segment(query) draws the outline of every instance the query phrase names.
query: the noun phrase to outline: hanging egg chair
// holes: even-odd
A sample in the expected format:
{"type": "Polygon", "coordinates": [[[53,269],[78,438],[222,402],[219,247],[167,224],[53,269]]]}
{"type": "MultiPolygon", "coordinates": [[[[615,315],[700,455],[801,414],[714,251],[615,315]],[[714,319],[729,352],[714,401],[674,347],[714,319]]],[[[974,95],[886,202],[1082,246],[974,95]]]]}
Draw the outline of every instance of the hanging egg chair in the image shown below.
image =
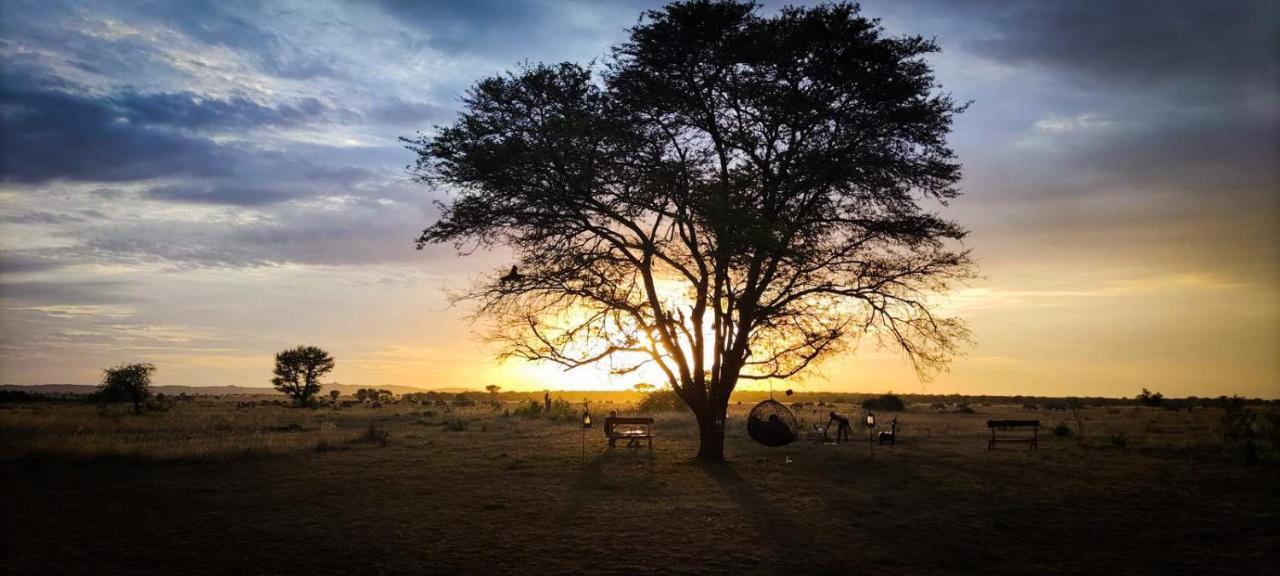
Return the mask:
{"type": "Polygon", "coordinates": [[[747,428],[749,436],[758,443],[771,447],[780,447],[791,443],[797,439],[799,432],[798,422],[790,410],[784,405],[770,398],[757,404],[750,412],[747,421],[747,428]]]}

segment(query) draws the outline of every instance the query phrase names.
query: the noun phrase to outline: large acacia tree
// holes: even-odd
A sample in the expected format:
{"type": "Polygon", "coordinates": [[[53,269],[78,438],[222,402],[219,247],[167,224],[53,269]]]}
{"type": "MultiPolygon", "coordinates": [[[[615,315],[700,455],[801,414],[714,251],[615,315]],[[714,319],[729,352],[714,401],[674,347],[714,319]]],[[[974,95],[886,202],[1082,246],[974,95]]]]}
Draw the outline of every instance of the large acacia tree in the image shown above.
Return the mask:
{"type": "Polygon", "coordinates": [[[422,233],[417,246],[452,242],[463,255],[478,247],[507,246],[517,259],[465,291],[504,356],[557,363],[569,368],[605,361],[618,374],[653,365],[696,416],[700,429],[699,460],[723,460],[724,418],[730,394],[741,379],[786,379],[868,335],[899,348],[923,375],[941,367],[967,335],[961,322],[936,315],[929,297],[972,273],[961,226],[936,214],[927,204],[944,205],[956,195],[960,166],[945,140],[955,114],[963,108],[939,88],[924,57],[938,48],[920,37],[891,37],[851,4],[785,9],[770,17],[740,2],[686,2],[647,12],[597,71],[569,63],[525,66],[514,72],[481,80],[466,94],[463,111],[453,124],[405,141],[417,154],[414,177],[449,193],[440,218],[422,233]]]}

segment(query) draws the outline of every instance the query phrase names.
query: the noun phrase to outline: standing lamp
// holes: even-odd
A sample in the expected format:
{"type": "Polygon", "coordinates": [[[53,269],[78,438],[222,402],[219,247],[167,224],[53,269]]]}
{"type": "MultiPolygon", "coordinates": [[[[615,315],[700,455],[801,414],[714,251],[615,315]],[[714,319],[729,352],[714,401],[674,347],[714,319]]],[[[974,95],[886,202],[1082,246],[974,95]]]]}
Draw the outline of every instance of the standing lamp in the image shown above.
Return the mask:
{"type": "Polygon", "coordinates": [[[865,424],[868,430],[868,438],[871,457],[874,460],[874,437],[875,417],[874,413],[868,412],[865,420],[865,424]]]}
{"type": "Polygon", "coordinates": [[[588,409],[583,411],[582,418],[582,444],[580,461],[585,461],[585,438],[587,429],[592,428],[592,420],[588,409]]]}

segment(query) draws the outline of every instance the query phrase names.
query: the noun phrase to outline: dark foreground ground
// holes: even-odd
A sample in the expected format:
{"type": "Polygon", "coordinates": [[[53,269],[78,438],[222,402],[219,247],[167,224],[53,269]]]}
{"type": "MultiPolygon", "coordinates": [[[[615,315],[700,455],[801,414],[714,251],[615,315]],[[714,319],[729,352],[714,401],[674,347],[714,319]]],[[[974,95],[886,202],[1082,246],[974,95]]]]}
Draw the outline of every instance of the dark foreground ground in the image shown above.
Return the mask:
{"type": "Polygon", "coordinates": [[[30,405],[0,409],[1,574],[119,573],[714,574],[978,574],[1272,574],[1280,557],[1280,471],[1275,464],[1247,467],[1235,451],[1214,441],[1215,411],[1187,414],[1148,409],[1092,408],[1087,412],[1085,445],[1047,433],[1038,453],[1017,445],[986,451],[986,418],[1039,417],[1051,426],[1071,416],[980,406],[977,414],[904,413],[899,445],[876,448],[873,460],[865,440],[840,447],[804,442],[776,450],[757,446],[744,437],[740,410],[730,419],[729,464],[703,467],[686,461],[696,450],[696,432],[684,414],[660,415],[654,451],[606,451],[599,427],[589,432],[584,458],[579,429],[571,423],[508,417],[487,408],[444,414],[403,406],[310,411],[205,402],[136,418],[79,407],[30,405]],[[371,422],[390,432],[388,445],[355,441],[371,422]]]}

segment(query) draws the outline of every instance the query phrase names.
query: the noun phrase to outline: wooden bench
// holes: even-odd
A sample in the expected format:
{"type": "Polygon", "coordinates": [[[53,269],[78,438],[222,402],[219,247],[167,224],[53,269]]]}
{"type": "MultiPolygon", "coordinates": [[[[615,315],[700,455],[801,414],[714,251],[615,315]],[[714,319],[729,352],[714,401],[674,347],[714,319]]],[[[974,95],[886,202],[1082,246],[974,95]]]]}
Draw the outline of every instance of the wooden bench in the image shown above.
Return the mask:
{"type": "Polygon", "coordinates": [[[648,447],[652,449],[653,429],[654,418],[635,418],[611,416],[605,419],[604,432],[608,439],[609,447],[613,448],[618,440],[627,440],[626,447],[639,447],[641,439],[647,441],[648,447]]]}
{"type": "Polygon", "coordinates": [[[988,445],[988,450],[993,450],[998,442],[1023,443],[1029,444],[1032,450],[1038,450],[1038,430],[1040,426],[1040,420],[988,420],[987,425],[991,432],[991,436],[988,445]],[[1032,430],[1032,436],[998,436],[997,431],[1015,431],[1028,428],[1032,430]]]}

